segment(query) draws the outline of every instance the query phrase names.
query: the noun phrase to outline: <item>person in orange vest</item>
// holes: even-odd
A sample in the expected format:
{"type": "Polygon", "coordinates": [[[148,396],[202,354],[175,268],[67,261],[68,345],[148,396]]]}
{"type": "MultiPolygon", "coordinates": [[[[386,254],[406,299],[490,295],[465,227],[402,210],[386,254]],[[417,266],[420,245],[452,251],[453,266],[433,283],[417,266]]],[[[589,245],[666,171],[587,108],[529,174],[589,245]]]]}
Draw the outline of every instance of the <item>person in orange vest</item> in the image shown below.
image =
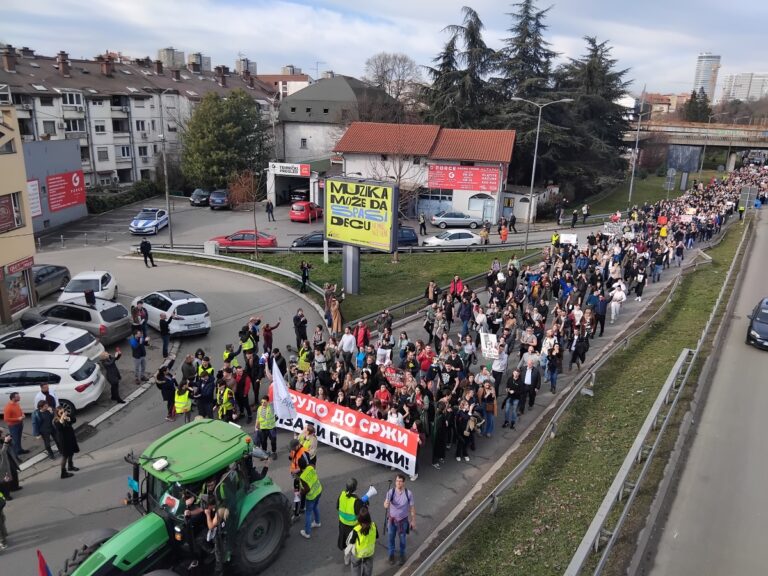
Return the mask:
{"type": "Polygon", "coordinates": [[[301,473],[301,468],[300,463],[303,462],[310,465],[310,460],[308,452],[298,439],[293,439],[289,444],[290,473],[293,479],[294,495],[293,506],[294,504],[292,521],[294,521],[305,511],[306,501],[305,495],[301,494],[299,477],[301,473]]]}

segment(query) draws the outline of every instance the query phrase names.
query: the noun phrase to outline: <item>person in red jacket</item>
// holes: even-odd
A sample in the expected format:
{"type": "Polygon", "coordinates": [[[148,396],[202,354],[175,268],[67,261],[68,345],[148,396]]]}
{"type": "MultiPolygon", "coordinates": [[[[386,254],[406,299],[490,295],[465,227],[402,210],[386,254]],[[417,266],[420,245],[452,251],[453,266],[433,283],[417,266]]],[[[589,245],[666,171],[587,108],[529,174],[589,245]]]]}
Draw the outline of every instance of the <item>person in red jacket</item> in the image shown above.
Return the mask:
{"type": "Polygon", "coordinates": [[[277,324],[273,326],[268,324],[264,325],[262,329],[263,340],[263,347],[264,353],[271,354],[273,343],[273,331],[277,329],[280,325],[281,319],[280,317],[277,324]]]}
{"type": "Polygon", "coordinates": [[[358,348],[365,348],[369,344],[371,335],[369,330],[367,326],[363,321],[359,321],[353,332],[356,342],[358,348]]]}
{"type": "Polygon", "coordinates": [[[455,275],[450,284],[449,288],[449,292],[455,299],[461,296],[464,289],[463,281],[460,279],[459,275],[455,275]]]}
{"type": "Polygon", "coordinates": [[[426,373],[430,368],[436,355],[432,349],[428,344],[421,353],[416,357],[419,362],[422,373],[426,373]]]}
{"type": "Polygon", "coordinates": [[[234,379],[236,383],[235,386],[235,398],[238,408],[238,412],[241,416],[245,412],[247,415],[247,421],[249,424],[252,420],[252,410],[248,399],[252,384],[250,377],[245,371],[243,366],[238,366],[235,370],[234,379]]]}

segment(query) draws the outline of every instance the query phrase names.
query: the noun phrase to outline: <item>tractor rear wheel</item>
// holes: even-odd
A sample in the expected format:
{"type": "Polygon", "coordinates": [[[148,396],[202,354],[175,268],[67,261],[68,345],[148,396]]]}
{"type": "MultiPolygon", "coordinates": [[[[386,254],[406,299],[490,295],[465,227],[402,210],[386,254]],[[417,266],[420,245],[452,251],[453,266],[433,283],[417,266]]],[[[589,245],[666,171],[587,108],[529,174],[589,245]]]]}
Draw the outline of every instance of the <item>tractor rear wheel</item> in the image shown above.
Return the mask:
{"type": "Polygon", "coordinates": [[[105,542],[118,532],[117,530],[105,529],[97,532],[86,538],[84,543],[79,548],[75,549],[72,555],[65,560],[63,569],[59,571],[59,576],[69,576],[75,572],[83,562],[105,542]]]}
{"type": "Polygon", "coordinates": [[[231,564],[237,574],[248,575],[264,570],[273,562],[283,545],[288,535],[289,525],[289,502],[283,493],[269,495],[250,511],[238,531],[234,549],[231,556],[231,564]]]}

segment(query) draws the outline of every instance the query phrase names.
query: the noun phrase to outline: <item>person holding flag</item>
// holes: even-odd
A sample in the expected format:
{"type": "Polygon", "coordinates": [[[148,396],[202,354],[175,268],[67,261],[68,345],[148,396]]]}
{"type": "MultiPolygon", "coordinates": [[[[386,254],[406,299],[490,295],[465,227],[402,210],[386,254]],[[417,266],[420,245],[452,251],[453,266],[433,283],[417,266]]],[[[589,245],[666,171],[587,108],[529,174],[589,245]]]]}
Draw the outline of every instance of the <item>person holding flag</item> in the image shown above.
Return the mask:
{"type": "Polygon", "coordinates": [[[283,373],[278,367],[276,359],[273,356],[271,373],[272,381],[272,395],[275,415],[278,419],[295,421],[298,417],[298,415],[284,378],[283,373]]]}

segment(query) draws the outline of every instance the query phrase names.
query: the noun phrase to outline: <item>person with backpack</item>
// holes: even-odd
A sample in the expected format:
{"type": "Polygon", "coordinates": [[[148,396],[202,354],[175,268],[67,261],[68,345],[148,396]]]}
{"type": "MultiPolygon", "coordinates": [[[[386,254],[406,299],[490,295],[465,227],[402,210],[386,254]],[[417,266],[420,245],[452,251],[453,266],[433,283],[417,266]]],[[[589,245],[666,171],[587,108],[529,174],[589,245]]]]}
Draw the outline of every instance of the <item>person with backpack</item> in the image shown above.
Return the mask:
{"type": "Polygon", "coordinates": [[[405,487],[406,477],[404,473],[397,473],[395,480],[395,487],[388,490],[384,504],[386,512],[386,519],[388,538],[388,560],[391,565],[395,565],[395,538],[399,536],[399,566],[405,565],[407,534],[416,529],[416,517],[415,502],[412,492],[405,487]]]}

